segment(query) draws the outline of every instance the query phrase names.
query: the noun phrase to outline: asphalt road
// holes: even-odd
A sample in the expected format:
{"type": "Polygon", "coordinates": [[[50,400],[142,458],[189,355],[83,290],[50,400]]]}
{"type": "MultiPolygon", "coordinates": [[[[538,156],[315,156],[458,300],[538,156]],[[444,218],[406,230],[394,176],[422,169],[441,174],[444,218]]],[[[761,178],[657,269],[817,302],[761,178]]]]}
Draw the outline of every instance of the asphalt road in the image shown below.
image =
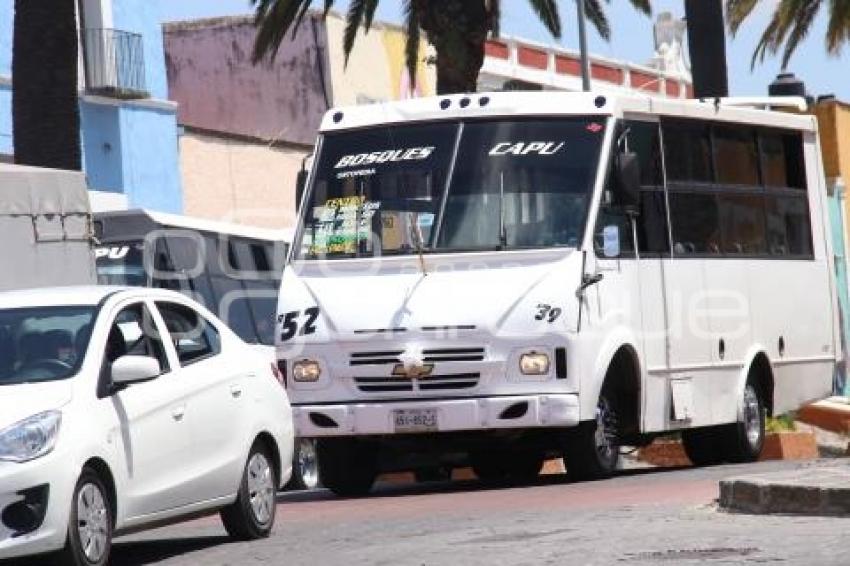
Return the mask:
{"type": "Polygon", "coordinates": [[[773,462],[742,466],[726,466],[707,469],[636,470],[605,481],[571,484],[558,476],[543,478],[533,485],[514,487],[486,487],[475,481],[407,486],[382,485],[370,498],[338,500],[326,492],[282,494],[277,523],[273,537],[254,543],[230,543],[216,517],[203,519],[115,541],[113,564],[124,566],[159,564],[174,566],[259,565],[417,565],[660,564],[850,564],[850,519],[803,517],[774,517],[728,514],[715,509],[719,479],[740,474],[792,468],[794,463],[773,462]]]}

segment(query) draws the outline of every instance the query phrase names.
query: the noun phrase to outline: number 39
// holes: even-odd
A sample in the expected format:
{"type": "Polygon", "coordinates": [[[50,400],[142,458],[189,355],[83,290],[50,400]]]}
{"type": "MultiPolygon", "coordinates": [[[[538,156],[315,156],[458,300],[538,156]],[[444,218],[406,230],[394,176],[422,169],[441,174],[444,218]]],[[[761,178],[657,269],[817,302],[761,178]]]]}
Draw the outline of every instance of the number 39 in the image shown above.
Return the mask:
{"type": "Polygon", "coordinates": [[[283,314],[278,317],[278,321],[282,326],[280,340],[283,342],[290,340],[298,334],[303,336],[313,334],[317,331],[315,324],[321,310],[317,307],[312,307],[304,310],[305,321],[299,332],[299,327],[298,320],[301,315],[301,311],[293,311],[283,314]]]}
{"type": "Polygon", "coordinates": [[[537,307],[537,313],[534,319],[540,321],[546,320],[550,324],[555,322],[559,318],[562,313],[562,308],[554,308],[550,305],[546,304],[539,304],[537,307]]]}

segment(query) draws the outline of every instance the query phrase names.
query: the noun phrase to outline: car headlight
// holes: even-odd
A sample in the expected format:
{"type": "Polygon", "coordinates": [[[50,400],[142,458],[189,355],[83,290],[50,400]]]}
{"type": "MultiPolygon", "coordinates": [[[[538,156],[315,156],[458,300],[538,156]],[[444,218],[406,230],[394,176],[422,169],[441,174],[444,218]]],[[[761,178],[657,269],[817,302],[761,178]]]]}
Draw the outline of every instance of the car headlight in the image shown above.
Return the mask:
{"type": "Polygon", "coordinates": [[[56,443],[61,421],[61,411],[48,411],[33,416],[18,422],[0,431],[0,461],[5,461],[21,463],[36,459],[45,455],[52,451],[56,443]]]}
{"type": "Polygon", "coordinates": [[[521,356],[519,365],[521,373],[525,375],[545,375],[549,373],[550,362],[548,354],[535,352],[529,352],[531,353],[526,353],[521,356]]]}
{"type": "Polygon", "coordinates": [[[317,382],[321,375],[321,370],[320,365],[317,361],[305,359],[294,363],[292,371],[293,379],[298,382],[317,382]]]}

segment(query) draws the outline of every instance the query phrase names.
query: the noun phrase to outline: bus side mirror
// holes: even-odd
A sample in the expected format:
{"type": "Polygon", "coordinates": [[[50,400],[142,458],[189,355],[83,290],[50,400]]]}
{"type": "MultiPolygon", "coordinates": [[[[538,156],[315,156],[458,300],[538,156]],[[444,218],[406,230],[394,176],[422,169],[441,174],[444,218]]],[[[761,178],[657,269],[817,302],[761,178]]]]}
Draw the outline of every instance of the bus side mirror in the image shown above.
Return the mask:
{"type": "Polygon", "coordinates": [[[625,151],[618,154],[616,165],[616,178],[615,197],[616,203],[632,214],[638,214],[640,207],[640,185],[641,179],[639,162],[637,153],[625,151]]]}
{"type": "Polygon", "coordinates": [[[308,177],[308,172],[304,167],[297,173],[296,184],[296,196],[295,194],[296,202],[296,210],[300,209],[301,203],[306,186],[307,181],[308,177]]]}

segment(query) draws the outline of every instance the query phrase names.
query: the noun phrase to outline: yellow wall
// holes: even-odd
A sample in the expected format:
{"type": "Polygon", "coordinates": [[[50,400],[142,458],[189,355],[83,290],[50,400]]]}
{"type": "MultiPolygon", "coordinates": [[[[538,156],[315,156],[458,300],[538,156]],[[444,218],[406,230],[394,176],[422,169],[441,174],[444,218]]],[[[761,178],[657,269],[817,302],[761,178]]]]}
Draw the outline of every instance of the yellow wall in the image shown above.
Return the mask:
{"type": "MultiPolygon", "coordinates": [[[[850,104],[832,100],[818,103],[815,109],[815,113],[818,119],[821,144],[824,162],[825,174],[828,180],[834,178],[841,178],[846,189],[850,191],[850,104]]],[[[845,199],[846,206],[845,217],[850,219],[850,199],[845,199]]]]}
{"type": "Polygon", "coordinates": [[[360,29],[346,67],[343,46],[343,36],[345,25],[343,17],[332,12],[327,19],[327,29],[329,48],[329,59],[334,106],[344,106],[408,98],[413,94],[417,96],[431,96],[435,94],[436,77],[434,67],[423,62],[428,52],[427,43],[423,40],[420,45],[420,60],[415,90],[411,89],[404,62],[404,34],[400,28],[390,25],[375,23],[367,35],[360,29]]]}
{"type": "Polygon", "coordinates": [[[818,118],[822,149],[824,156],[825,173],[828,178],[841,176],[847,185],[850,180],[850,104],[836,101],[820,102],[816,107],[816,114],[818,118]]]}
{"type": "Polygon", "coordinates": [[[209,219],[277,229],[294,227],[295,221],[295,184],[306,150],[274,147],[262,142],[250,142],[206,135],[187,130],[181,137],[180,148],[185,214],[209,219]]]}

